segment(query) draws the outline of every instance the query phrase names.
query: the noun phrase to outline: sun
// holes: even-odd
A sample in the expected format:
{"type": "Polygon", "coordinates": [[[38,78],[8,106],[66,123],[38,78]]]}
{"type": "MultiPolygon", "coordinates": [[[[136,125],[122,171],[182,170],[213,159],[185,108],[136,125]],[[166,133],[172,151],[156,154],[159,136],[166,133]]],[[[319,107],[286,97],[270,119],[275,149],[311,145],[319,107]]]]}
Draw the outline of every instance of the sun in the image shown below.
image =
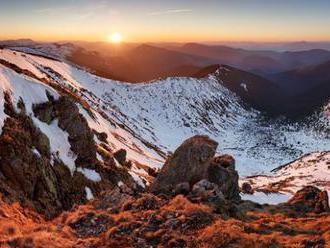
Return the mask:
{"type": "Polygon", "coordinates": [[[121,34],[116,32],[117,33],[110,34],[108,38],[109,42],[113,43],[118,44],[122,42],[122,36],[121,34]]]}

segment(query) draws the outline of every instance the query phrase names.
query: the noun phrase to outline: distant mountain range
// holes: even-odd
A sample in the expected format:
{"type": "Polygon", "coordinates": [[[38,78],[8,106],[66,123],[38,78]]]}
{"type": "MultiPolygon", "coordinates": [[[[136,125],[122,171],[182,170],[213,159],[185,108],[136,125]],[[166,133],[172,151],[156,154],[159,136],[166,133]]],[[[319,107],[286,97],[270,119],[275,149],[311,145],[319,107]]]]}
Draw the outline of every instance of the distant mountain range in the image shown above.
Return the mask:
{"type": "Polygon", "coordinates": [[[279,52],[267,50],[247,50],[239,48],[235,48],[224,46],[209,46],[201,44],[191,43],[178,47],[168,47],[168,49],[172,49],[189,54],[214,59],[217,63],[229,65],[245,70],[258,73],[262,75],[267,75],[274,72],[279,72],[296,68],[323,63],[330,60],[330,51],[318,49],[308,50],[309,51],[286,52],[279,52]]]}

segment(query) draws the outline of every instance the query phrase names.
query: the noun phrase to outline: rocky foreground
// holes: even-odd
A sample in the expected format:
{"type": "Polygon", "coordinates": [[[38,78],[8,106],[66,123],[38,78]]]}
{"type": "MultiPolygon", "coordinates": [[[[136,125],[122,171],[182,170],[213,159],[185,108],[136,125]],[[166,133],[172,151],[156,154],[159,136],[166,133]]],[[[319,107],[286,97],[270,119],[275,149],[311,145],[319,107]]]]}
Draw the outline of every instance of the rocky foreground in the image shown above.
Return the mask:
{"type": "Polygon", "coordinates": [[[217,143],[205,136],[195,136],[184,142],[167,161],[148,189],[133,188],[122,182],[113,187],[103,191],[99,196],[83,205],[74,205],[71,210],[61,213],[58,217],[46,221],[44,216],[35,212],[27,207],[24,208],[17,203],[11,204],[7,203],[6,194],[2,198],[0,208],[0,247],[164,247],[330,247],[330,216],[327,192],[312,186],[305,187],[299,191],[286,203],[275,205],[263,205],[241,200],[234,158],[228,155],[215,156],[217,143]]]}

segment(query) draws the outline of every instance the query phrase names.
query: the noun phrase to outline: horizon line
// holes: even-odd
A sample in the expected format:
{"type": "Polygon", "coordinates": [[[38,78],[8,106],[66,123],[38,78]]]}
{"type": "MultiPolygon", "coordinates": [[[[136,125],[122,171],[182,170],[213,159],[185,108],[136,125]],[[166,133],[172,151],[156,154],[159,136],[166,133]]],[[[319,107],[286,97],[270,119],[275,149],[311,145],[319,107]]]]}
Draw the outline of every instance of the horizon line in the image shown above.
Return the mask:
{"type": "MultiPolygon", "coordinates": [[[[330,39],[328,40],[292,40],[284,41],[286,40],[278,41],[269,41],[247,40],[218,40],[212,41],[208,40],[202,41],[188,41],[190,40],[184,41],[123,41],[122,44],[128,44],[159,43],[176,43],[181,44],[194,43],[198,44],[199,43],[203,44],[212,43],[244,43],[267,44],[281,44],[285,43],[289,44],[298,43],[330,43],[330,39]]],[[[99,43],[107,43],[111,44],[111,43],[105,40],[99,39],[101,40],[95,40],[73,39],[63,39],[55,40],[57,39],[51,40],[53,39],[45,40],[41,39],[25,38],[0,38],[0,41],[12,41],[29,40],[34,42],[45,43],[51,43],[72,42],[76,42],[99,43]]]]}

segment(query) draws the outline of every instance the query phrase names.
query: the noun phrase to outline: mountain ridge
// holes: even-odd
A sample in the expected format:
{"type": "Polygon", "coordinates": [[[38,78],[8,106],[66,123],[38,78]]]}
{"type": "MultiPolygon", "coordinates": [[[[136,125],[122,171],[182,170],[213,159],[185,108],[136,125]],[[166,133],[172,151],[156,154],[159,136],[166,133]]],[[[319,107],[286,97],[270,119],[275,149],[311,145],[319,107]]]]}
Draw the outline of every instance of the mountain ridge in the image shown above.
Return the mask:
{"type": "MultiPolygon", "coordinates": [[[[18,53],[11,52],[13,57],[23,59],[25,69],[33,70],[41,78],[45,76],[55,80],[53,85],[58,85],[67,90],[75,92],[87,103],[100,113],[94,112],[98,117],[96,121],[109,125],[113,125],[123,128],[127,135],[132,135],[138,138],[135,142],[142,142],[141,146],[150,146],[157,153],[164,154],[173,149],[178,142],[197,132],[205,132],[217,139],[224,139],[228,148],[235,147],[234,152],[239,161],[251,157],[250,153],[257,149],[253,157],[257,158],[259,154],[257,146],[260,142],[266,146],[272,147],[276,140],[269,143],[268,138],[275,139],[278,133],[272,137],[267,134],[267,127],[263,122],[264,116],[250,106],[234,92],[227,89],[221,81],[221,76],[212,75],[201,79],[181,78],[170,78],[149,83],[134,85],[99,78],[87,73],[82,70],[57,61],[50,61],[44,58],[27,55],[22,56],[18,53]],[[172,130],[178,130],[176,140],[164,134],[174,132],[172,130]],[[136,112],[132,111],[128,106],[136,106],[136,112]],[[246,155],[239,154],[241,149],[245,149],[246,155]],[[182,106],[176,106],[178,100],[182,106]],[[237,140],[243,140],[239,146],[237,140]],[[160,116],[158,121],[154,116],[160,116]],[[256,131],[260,133],[253,137],[256,131]],[[234,127],[235,131],[229,131],[234,127]],[[248,136],[251,140],[246,140],[248,136]],[[251,131],[252,135],[247,132],[251,131]]],[[[318,132],[314,131],[307,135],[311,127],[306,126],[299,130],[295,126],[293,130],[306,140],[301,143],[304,151],[310,151],[313,137],[318,132]]],[[[112,133],[103,128],[87,115],[83,114],[92,125],[101,132],[106,132],[109,137],[114,137],[112,133]]],[[[289,143],[284,145],[288,157],[296,138],[281,142],[289,143]]],[[[250,86],[236,83],[237,87],[246,94],[250,86]]],[[[273,125],[290,130],[291,126],[274,121],[273,125]]],[[[294,149],[295,157],[302,153],[299,149],[294,149]]],[[[326,145],[326,141],[320,141],[320,147],[326,145]]],[[[149,163],[159,166],[159,162],[152,162],[148,159],[149,163]]],[[[285,131],[282,135],[290,135],[285,131]]],[[[139,154],[139,159],[145,160],[139,154]]],[[[162,155],[158,160],[163,161],[162,155]]],[[[282,151],[278,151],[278,156],[282,151]]],[[[277,161],[277,165],[282,162],[277,161]]],[[[133,148],[132,152],[136,154],[133,148]]]]}

